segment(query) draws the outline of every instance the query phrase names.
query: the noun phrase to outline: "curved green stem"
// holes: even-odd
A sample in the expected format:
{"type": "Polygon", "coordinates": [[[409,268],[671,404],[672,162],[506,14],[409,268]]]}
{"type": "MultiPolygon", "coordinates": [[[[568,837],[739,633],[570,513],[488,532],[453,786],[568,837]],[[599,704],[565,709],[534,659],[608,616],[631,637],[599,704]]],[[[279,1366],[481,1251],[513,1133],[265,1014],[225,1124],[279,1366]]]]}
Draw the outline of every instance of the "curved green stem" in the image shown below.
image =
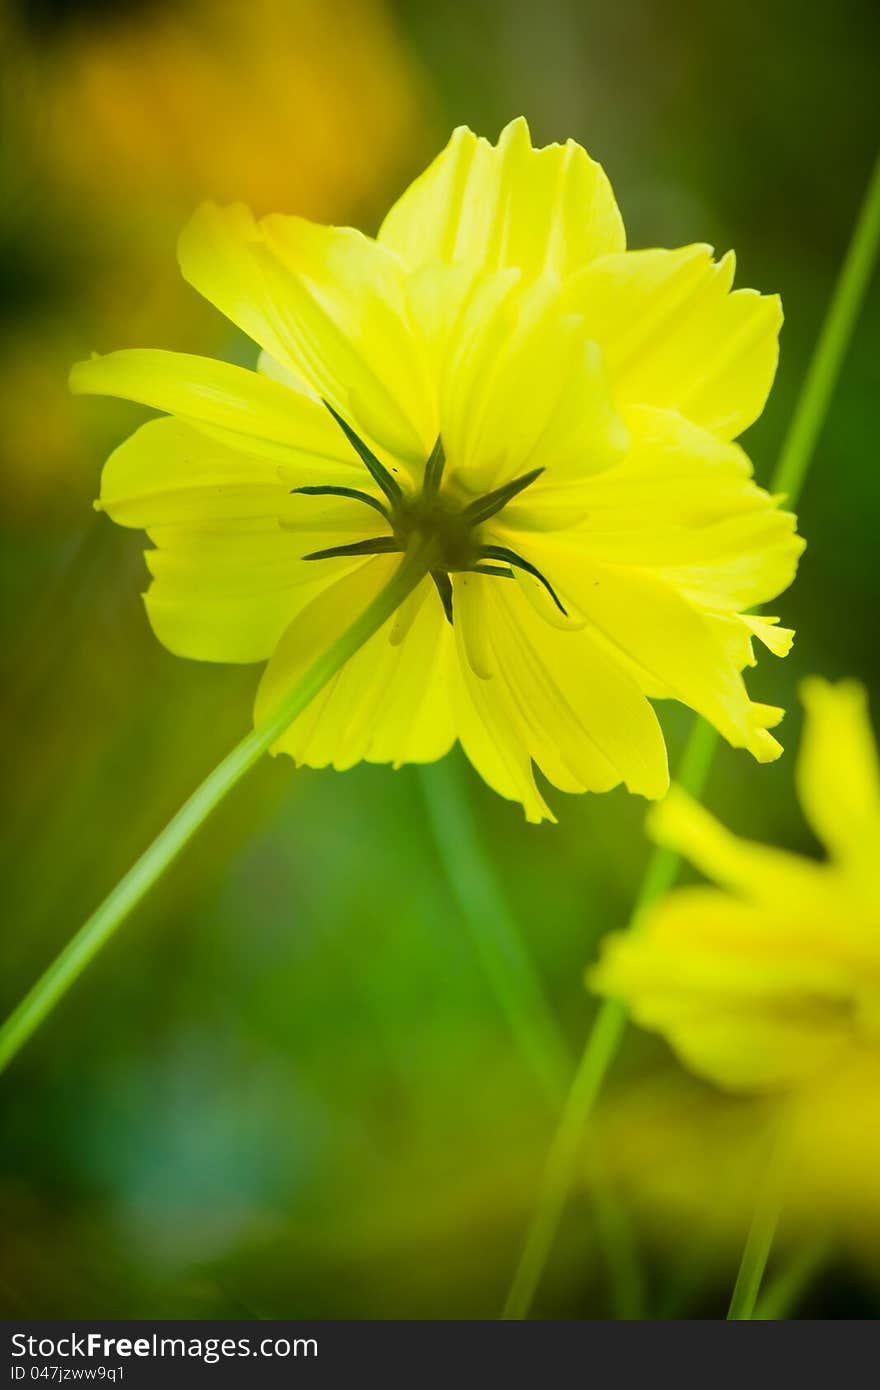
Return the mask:
{"type": "MultiPolygon", "coordinates": [[[[791,505],[797,502],[870,278],[880,242],[880,158],[872,174],[811,362],[770,483],[771,492],[785,492],[791,505]]],[[[610,999],[600,1005],[550,1148],[536,1204],[529,1223],[524,1244],[502,1317],[520,1319],[526,1317],[551,1250],[578,1165],[583,1130],[625,1033],[627,1017],[624,1005],[610,999]]],[[[698,718],[693,728],[675,780],[695,797],[702,795],[718,740],[716,732],[698,718]]],[[[630,925],[634,924],[646,907],[673,885],[681,860],[673,850],[656,848],[651,855],[630,925]]]]}
{"type": "Polygon", "coordinates": [[[252,731],[218,764],[40,977],[0,1029],[0,1072],[5,1068],[104,945],[189,842],[212,811],[340,669],[387,620],[429,571],[434,557],[423,544],[409,550],[389,582],[343,634],[316,658],[272,715],[252,731]]]}

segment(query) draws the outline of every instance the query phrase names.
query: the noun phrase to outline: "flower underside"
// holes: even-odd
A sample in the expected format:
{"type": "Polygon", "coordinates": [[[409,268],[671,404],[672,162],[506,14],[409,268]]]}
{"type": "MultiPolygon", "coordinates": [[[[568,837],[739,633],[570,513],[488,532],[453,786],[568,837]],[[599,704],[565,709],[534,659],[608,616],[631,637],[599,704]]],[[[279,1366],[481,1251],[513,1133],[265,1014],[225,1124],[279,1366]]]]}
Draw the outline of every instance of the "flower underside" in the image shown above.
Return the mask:
{"type": "Polygon", "coordinates": [[[631,252],[607,175],[575,142],[536,149],[519,119],[493,144],[464,129],[398,200],[375,237],[290,216],[255,217],[243,206],[202,206],[180,236],[179,257],[185,279],[259,346],[258,370],[162,350],[126,350],[76,364],[72,389],[133,399],[159,412],[116,449],[104,469],[99,506],[117,523],[148,532],[146,611],[159,639],[177,655],[208,661],[267,662],[254,707],[258,724],[274,712],[312,660],[364,613],[400,567],[422,576],[383,631],[372,636],[274,746],[310,767],[433,762],[458,742],[484,780],[536,821],[553,817],[535,781],[536,770],[563,793],[604,792],[619,784],[654,799],[668,790],[667,750],[652,701],[674,698],[702,715],[733,745],[769,762],[782,751],[771,732],[783,710],[750,699],[742,672],[755,664],[755,641],[784,657],[794,634],[754,611],[789,586],[802,548],[793,517],[755,483],[749,459],[735,440],[760,415],[775,372],[782,315],[778,298],[733,288],[734,260],[702,244],[631,252]]]}
{"type": "Polygon", "coordinates": [[[513,499],[538,479],[544,470],[538,467],[462,506],[441,490],[446,459],[443,444],[439,435],[425,465],[421,494],[409,496],[350,424],[325,400],[324,404],[339,425],[385,497],[385,503],[358,489],[329,485],[312,485],[292,489],[293,493],[315,496],[341,496],[363,503],[383,516],[391,532],[351,543],[318,550],[302,556],[305,561],[405,552],[416,536],[429,540],[439,560],[430,570],[448,622],[454,624],[451,572],[470,572],[511,579],[515,568],[526,572],[542,584],[561,613],[568,613],[552,586],[539,569],[509,547],[481,543],[476,528],[500,512],[513,499]]]}

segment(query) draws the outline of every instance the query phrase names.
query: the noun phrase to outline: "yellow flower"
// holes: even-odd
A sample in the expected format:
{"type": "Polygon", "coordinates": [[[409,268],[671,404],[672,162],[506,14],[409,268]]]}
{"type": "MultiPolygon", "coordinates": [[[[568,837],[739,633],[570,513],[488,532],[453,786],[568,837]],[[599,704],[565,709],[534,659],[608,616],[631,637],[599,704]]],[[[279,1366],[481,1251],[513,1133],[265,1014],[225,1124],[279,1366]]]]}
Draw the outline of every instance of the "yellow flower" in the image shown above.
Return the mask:
{"type": "MultiPolygon", "coordinates": [[[[798,766],[799,796],[805,815],[830,856],[824,863],[735,838],[679,789],[651,813],[655,838],[679,850],[725,888],[681,888],[662,901],[633,933],[611,935],[590,981],[597,990],[625,1000],[637,1022],[664,1035],[688,1067],[726,1087],[741,1091],[796,1087],[809,1092],[813,1120],[822,1106],[832,1116],[849,1109],[845,1096],[866,1094],[865,1075],[880,1076],[880,776],[863,687],[850,681],[834,686],[814,678],[802,686],[807,717],[798,766]]],[[[866,1111],[863,1104],[852,1108],[857,1131],[866,1111]]]]}
{"type": "Polygon", "coordinates": [[[183,276],[260,345],[259,371],[161,351],[125,351],[77,365],[73,390],[124,396],[169,413],[139,429],[107,462],[99,504],[119,523],[148,530],[148,614],[159,639],[177,654],[214,661],[270,661],[257,696],[256,719],[271,711],[318,650],[351,623],[399,565],[395,554],[416,538],[433,546],[432,573],[280,739],[277,747],[312,766],[437,760],[457,738],[484,780],[537,821],[550,814],[534,782],[533,765],[564,791],[606,790],[620,783],[650,798],[664,794],[668,781],[664,740],[648,697],[674,697],[703,713],[729,741],[767,761],[781,750],[768,731],[783,712],[749,701],[741,676],[756,637],[783,656],[792,634],[742,613],[788,586],[801,549],[792,518],[752,481],[749,460],[732,441],[761,411],[775,372],[779,299],[731,289],[733,257],[714,263],[708,246],[626,253],[622,222],[607,177],[576,143],[533,150],[525,121],[516,120],[493,147],[464,128],[391,210],[376,238],[278,215],[257,222],[243,206],[200,208],[180,239],[183,276]]]}

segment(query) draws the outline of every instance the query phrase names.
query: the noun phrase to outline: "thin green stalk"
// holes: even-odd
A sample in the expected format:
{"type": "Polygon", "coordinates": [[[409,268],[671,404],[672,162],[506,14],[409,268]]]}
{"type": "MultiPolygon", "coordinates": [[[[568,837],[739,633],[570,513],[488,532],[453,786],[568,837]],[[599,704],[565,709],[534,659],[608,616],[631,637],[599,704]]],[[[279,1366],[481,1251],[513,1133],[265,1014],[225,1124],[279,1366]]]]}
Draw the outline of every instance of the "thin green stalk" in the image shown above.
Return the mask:
{"type": "MultiPolygon", "coordinates": [[[[873,269],[880,240],[880,158],[875,165],[817,344],[769,486],[772,492],[785,492],[791,505],[795,504],[805,481],[810,462],[873,269]]],[[[624,1005],[609,999],[599,1007],[550,1149],[538,1197],[502,1317],[520,1319],[526,1317],[551,1250],[577,1168],[582,1132],[626,1030],[627,1017],[624,1005]]],[[[702,794],[715,751],[718,735],[699,719],[692,730],[676,780],[696,798],[702,794]]],[[[656,848],[651,855],[630,925],[634,925],[643,910],[674,883],[681,859],[672,850],[656,848]]]]}
{"type": "MultiPolygon", "coordinates": [[[[562,1105],[573,1075],[573,1059],[492,862],[487,854],[466,786],[463,760],[449,757],[439,763],[418,769],[429,820],[448,884],[466,924],[496,1000],[508,1022],[518,1053],[554,1112],[562,1105]]],[[[625,1213],[615,1201],[613,1193],[596,1170],[590,1184],[597,1214],[597,1232],[608,1271],[615,1317],[638,1318],[642,1292],[633,1239],[625,1213]]]]}
{"type": "Polygon", "coordinates": [[[464,768],[456,757],[448,757],[441,762],[420,770],[420,779],[430,823],[446,877],[494,993],[507,1020],[520,1055],[552,1107],[556,1110],[564,1099],[573,1073],[573,1060],[532,961],[523,944],[519,929],[486,855],[464,783],[464,768]]]}
{"type": "Polygon", "coordinates": [[[761,1201],[755,1207],[727,1316],[727,1320],[752,1320],[770,1250],[774,1239],[779,1216],[779,1202],[761,1201]]]}
{"type": "Polygon", "coordinates": [[[782,1320],[787,1318],[792,1308],[796,1305],[828,1259],[832,1245],[826,1236],[820,1236],[799,1248],[772,1281],[768,1283],[755,1308],[753,1315],[753,1320],[782,1320]]]}
{"type": "Polygon", "coordinates": [[[635,1223],[627,1207],[620,1199],[596,1159],[590,1164],[587,1178],[592,1209],[595,1217],[598,1242],[607,1271],[612,1315],[615,1320],[643,1320],[646,1301],[646,1292],[635,1223]]]}
{"type": "MultiPolygon", "coordinates": [[[[628,1023],[625,1005],[611,998],[600,1004],[548,1154],[538,1201],[502,1315],[505,1320],[525,1319],[549,1256],[580,1161],[584,1126],[598,1096],[605,1077],[619,1049],[628,1023]]],[[[683,756],[679,777],[682,786],[699,796],[717,741],[715,730],[700,719],[694,725],[683,756]]],[[[651,854],[634,911],[632,923],[674,883],[680,859],[672,850],[656,847],[651,854]]]]}
{"type": "Polygon", "coordinates": [[[432,557],[425,546],[409,550],[389,582],[342,635],[317,657],[279,706],[276,712],[252,731],[214,769],[41,976],[0,1028],[0,1072],[8,1064],[104,945],[189,842],[211,812],[339,670],[386,621],[430,570],[432,557]]]}
{"type": "Polygon", "coordinates": [[[752,1320],[779,1220],[788,1168],[788,1159],[790,1144],[790,1128],[783,1115],[758,1191],[748,1233],[727,1315],[727,1320],[752,1320]]]}
{"type": "Polygon", "coordinates": [[[822,427],[848,345],[873,272],[880,235],[880,161],[877,157],[850,244],[781,452],[770,488],[795,500],[801,491],[818,435],[822,427]]]}

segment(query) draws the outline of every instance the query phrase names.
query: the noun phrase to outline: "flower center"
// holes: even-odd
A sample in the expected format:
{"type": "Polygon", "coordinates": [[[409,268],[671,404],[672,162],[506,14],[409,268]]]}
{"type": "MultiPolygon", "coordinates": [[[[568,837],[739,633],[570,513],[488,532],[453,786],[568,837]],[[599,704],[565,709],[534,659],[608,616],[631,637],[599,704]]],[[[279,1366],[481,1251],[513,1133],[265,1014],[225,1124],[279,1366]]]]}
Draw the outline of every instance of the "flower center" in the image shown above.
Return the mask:
{"type": "Polygon", "coordinates": [[[386,520],[389,531],[370,539],[316,551],[302,557],[306,561],[407,551],[415,536],[429,540],[437,560],[431,572],[448,621],[453,624],[452,573],[466,571],[512,579],[516,568],[539,580],[563,615],[567,612],[546,577],[524,557],[505,546],[483,543],[477,534],[478,528],[539,477],[544,469],[534,469],[463,506],[440,492],[446,454],[439,436],[425,465],[422,492],[408,497],[392,475],[347,422],[325,401],[326,405],[384,495],[385,502],[357,489],[337,486],[307,486],[291,490],[298,494],[343,496],[369,506],[386,520]]]}

